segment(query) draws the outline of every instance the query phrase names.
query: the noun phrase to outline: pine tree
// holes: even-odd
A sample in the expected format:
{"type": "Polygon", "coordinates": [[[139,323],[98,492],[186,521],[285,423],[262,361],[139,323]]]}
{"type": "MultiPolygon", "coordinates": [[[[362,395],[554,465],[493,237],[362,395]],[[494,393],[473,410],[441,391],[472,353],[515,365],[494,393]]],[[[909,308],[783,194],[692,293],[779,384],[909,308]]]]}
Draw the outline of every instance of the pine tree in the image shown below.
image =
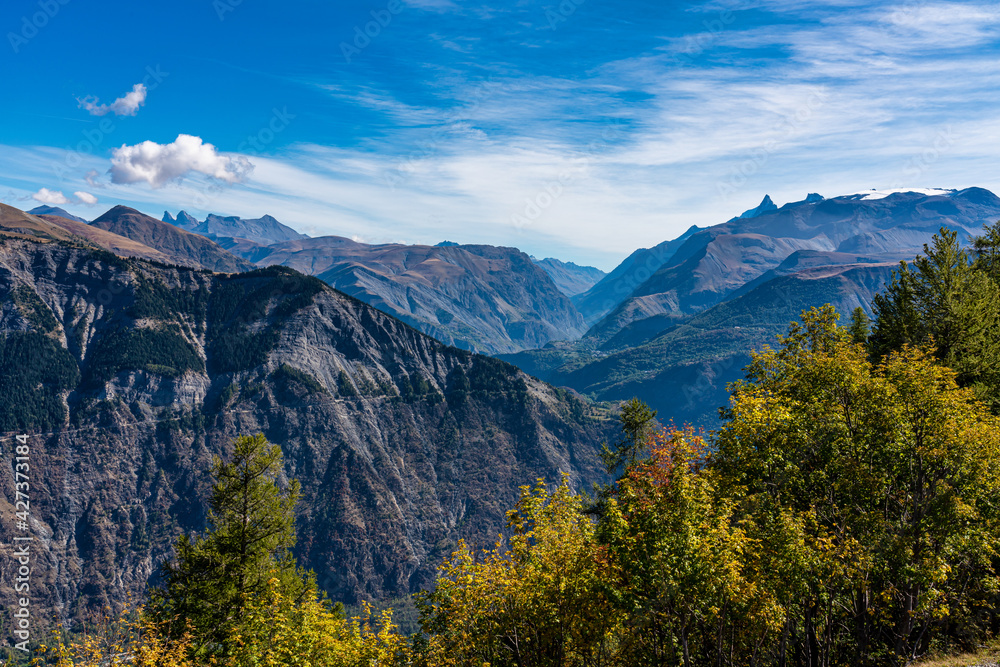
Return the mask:
{"type": "MultiPolygon", "coordinates": [[[[873,303],[877,319],[871,338],[873,356],[877,358],[906,346],[934,345],[939,361],[955,370],[960,385],[975,387],[981,398],[994,401],[1000,388],[1000,377],[997,370],[1000,365],[1000,287],[988,276],[994,252],[989,249],[991,241],[977,240],[978,261],[973,263],[969,252],[961,248],[955,231],[942,228],[929,245],[924,245],[924,255],[917,257],[912,264],[903,263],[884,293],[876,296],[873,303]]],[[[988,237],[1000,242],[1000,234],[992,233],[988,237]]]]}
{"type": "Polygon", "coordinates": [[[647,404],[634,397],[623,405],[619,417],[624,437],[611,449],[604,445],[602,449],[601,456],[609,475],[614,473],[622,466],[627,467],[633,465],[647,453],[650,439],[654,432],[657,411],[650,409],[647,404]]]}
{"type": "Polygon", "coordinates": [[[866,344],[870,333],[870,320],[864,309],[859,306],[854,309],[848,331],[854,344],[866,344]]]}
{"type": "Polygon", "coordinates": [[[161,572],[165,584],[151,594],[151,608],[160,619],[169,619],[177,636],[189,625],[202,649],[215,652],[230,630],[242,622],[248,605],[269,592],[272,579],[277,580],[279,593],[292,600],[301,600],[316,595],[313,574],[300,571],[290,550],[295,544],[295,520],[293,510],[299,495],[299,483],[294,479],[282,489],[277,481],[282,469],[282,450],[259,435],[238,437],[233,444],[233,453],[228,464],[217,457],[213,461],[212,473],[215,480],[211,497],[207,534],[194,537],[183,535],[175,545],[176,559],[163,565],[161,572]]]}

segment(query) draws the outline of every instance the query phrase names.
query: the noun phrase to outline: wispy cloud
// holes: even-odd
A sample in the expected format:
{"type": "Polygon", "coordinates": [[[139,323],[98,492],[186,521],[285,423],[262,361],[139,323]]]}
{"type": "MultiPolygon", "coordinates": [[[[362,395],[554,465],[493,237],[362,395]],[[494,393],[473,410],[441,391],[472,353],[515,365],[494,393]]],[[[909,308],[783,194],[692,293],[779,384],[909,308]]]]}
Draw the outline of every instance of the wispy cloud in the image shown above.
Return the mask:
{"type": "MultiPolygon", "coordinates": [[[[267,212],[308,233],[356,236],[371,241],[437,242],[442,239],[516,245],[532,253],[611,267],[631,250],[675,236],[692,224],[715,224],[756,205],[766,192],[778,203],[797,200],[814,191],[829,196],[871,188],[981,186],[1000,191],[1000,110],[995,103],[1000,77],[996,63],[1000,8],[987,3],[908,0],[890,4],[859,0],[718,0],[680,12],[647,5],[586,3],[554,32],[546,27],[541,6],[525,2],[473,9],[438,0],[413,0],[383,45],[411,44],[413,22],[426,12],[434,24],[403,73],[380,71],[374,54],[345,78],[322,72],[307,80],[310,95],[322,90],[325,101],[363,128],[348,139],[320,144],[309,138],[253,156],[224,153],[194,136],[167,144],[145,142],[113,150],[110,168],[104,156],[90,158],[59,187],[66,191],[101,191],[102,200],[132,202],[154,212],[165,208],[255,216],[267,212]],[[512,219],[541,196],[552,198],[529,224],[513,225],[512,219]]],[[[0,175],[27,194],[52,181],[23,168],[25,161],[0,150],[0,175]]],[[[30,151],[41,164],[63,159],[56,148],[30,151]]]]}

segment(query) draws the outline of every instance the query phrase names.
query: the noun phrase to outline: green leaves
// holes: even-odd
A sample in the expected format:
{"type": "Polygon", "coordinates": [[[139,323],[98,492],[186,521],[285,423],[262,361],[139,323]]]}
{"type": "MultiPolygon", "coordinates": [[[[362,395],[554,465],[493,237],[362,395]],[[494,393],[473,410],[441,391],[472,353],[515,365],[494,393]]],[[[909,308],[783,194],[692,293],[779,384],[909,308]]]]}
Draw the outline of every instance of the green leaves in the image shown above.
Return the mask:
{"type": "Polygon", "coordinates": [[[885,292],[876,297],[873,304],[876,315],[876,322],[871,338],[873,355],[877,358],[902,349],[904,345],[917,346],[932,345],[940,362],[955,370],[960,386],[975,386],[980,397],[997,404],[1000,397],[1000,290],[996,281],[998,229],[988,227],[986,235],[975,240],[975,257],[960,247],[956,232],[943,228],[911,265],[904,262],[885,292]]]}

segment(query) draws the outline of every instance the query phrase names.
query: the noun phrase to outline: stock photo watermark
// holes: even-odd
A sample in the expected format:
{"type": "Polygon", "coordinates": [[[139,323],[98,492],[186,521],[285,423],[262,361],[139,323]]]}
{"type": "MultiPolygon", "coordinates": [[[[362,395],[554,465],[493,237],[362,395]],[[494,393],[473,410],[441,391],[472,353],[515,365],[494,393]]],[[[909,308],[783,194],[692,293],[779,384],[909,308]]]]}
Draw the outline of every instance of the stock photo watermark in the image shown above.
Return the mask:
{"type": "Polygon", "coordinates": [[[31,635],[32,615],[31,611],[32,545],[34,538],[30,533],[30,456],[29,435],[22,434],[15,436],[14,457],[13,464],[15,489],[14,508],[14,524],[16,532],[13,538],[14,579],[15,607],[10,611],[13,618],[13,635],[18,641],[13,642],[14,649],[27,653],[31,635]]]}
{"type": "Polygon", "coordinates": [[[804,102],[793,114],[784,117],[774,130],[777,135],[762,146],[755,149],[741,162],[730,170],[728,177],[717,183],[717,189],[721,200],[725,202],[741,188],[769,162],[772,156],[786,144],[797,132],[803,128],[826,103],[830,96],[826,88],[822,87],[812,90],[804,102]]]}
{"type": "Polygon", "coordinates": [[[580,6],[584,5],[587,0],[564,0],[554,9],[546,9],[545,16],[547,22],[550,29],[556,30],[560,24],[564,23],[570,19],[580,6]]]}
{"type": "Polygon", "coordinates": [[[902,178],[891,185],[891,189],[898,189],[904,187],[904,180],[910,184],[923,177],[937,161],[953,147],[958,137],[955,133],[953,127],[949,125],[938,132],[930,144],[909,158],[904,165],[902,171],[902,178]]]}
{"type": "Polygon", "coordinates": [[[450,141],[450,137],[472,118],[475,112],[480,109],[484,101],[494,98],[500,93],[508,90],[508,86],[491,78],[477,84],[469,98],[471,102],[458,109],[450,110],[442,116],[442,124],[437,125],[430,136],[418,142],[418,149],[397,160],[395,166],[385,174],[384,179],[387,185],[393,190],[418,171],[420,162],[429,158],[440,152],[442,146],[450,141]]]}
{"type": "MultiPolygon", "coordinates": [[[[95,127],[86,129],[81,132],[81,138],[75,146],[68,146],[63,161],[54,163],[52,167],[54,175],[61,184],[65,181],[66,177],[83,166],[86,159],[95,155],[98,150],[102,148],[107,140],[119,127],[110,116],[103,116],[95,127]]],[[[157,89],[170,74],[162,70],[161,64],[146,66],[141,82],[147,93],[157,89]]],[[[93,187],[104,187],[93,179],[92,175],[88,175],[88,183],[93,187]]]]}
{"type": "MultiPolygon", "coordinates": [[[[278,108],[274,106],[270,118],[257,131],[247,135],[237,148],[242,157],[247,156],[258,156],[272,143],[276,140],[277,136],[286,130],[296,116],[288,111],[287,107],[278,108]]],[[[191,207],[206,210],[210,206],[215,196],[225,190],[231,184],[212,180],[200,187],[196,186],[196,192],[190,200],[191,207]]],[[[253,165],[249,162],[251,170],[253,165]]]]}
{"type": "Polygon", "coordinates": [[[8,32],[7,37],[12,49],[15,54],[19,53],[22,47],[39,34],[59,13],[62,7],[68,4],[72,0],[40,0],[37,4],[39,10],[29,15],[24,15],[21,20],[21,25],[18,32],[8,32]]]}
{"type": "Polygon", "coordinates": [[[564,193],[566,188],[584,176],[590,169],[595,158],[611,149],[614,140],[622,137],[622,129],[618,123],[603,129],[600,140],[593,141],[586,147],[584,154],[573,159],[572,166],[560,172],[556,177],[545,182],[534,195],[527,197],[521,210],[512,214],[510,220],[512,226],[519,230],[535,223],[564,193]]]}

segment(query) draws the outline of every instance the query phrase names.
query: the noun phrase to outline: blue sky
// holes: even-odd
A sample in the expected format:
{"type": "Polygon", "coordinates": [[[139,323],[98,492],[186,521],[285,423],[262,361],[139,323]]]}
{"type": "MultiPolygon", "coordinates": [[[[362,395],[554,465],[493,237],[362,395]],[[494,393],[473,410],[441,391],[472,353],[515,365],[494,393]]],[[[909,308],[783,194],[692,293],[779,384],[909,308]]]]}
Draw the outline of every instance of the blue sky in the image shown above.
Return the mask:
{"type": "Polygon", "coordinates": [[[90,220],[120,202],[159,217],[164,210],[275,217],[311,235],[336,234],[374,243],[454,241],[518,246],[527,252],[610,268],[634,249],[674,237],[692,224],[713,225],[754,206],[768,192],[779,205],[815,191],[828,197],[871,188],[983,186],[1000,192],[1000,10],[995,3],[727,0],[693,3],[591,0],[466,3],[455,0],[338,1],[178,0],[168,3],[66,0],[6,0],[0,10],[0,72],[4,86],[0,117],[0,200],[27,209],[48,200],[90,220]]]}

